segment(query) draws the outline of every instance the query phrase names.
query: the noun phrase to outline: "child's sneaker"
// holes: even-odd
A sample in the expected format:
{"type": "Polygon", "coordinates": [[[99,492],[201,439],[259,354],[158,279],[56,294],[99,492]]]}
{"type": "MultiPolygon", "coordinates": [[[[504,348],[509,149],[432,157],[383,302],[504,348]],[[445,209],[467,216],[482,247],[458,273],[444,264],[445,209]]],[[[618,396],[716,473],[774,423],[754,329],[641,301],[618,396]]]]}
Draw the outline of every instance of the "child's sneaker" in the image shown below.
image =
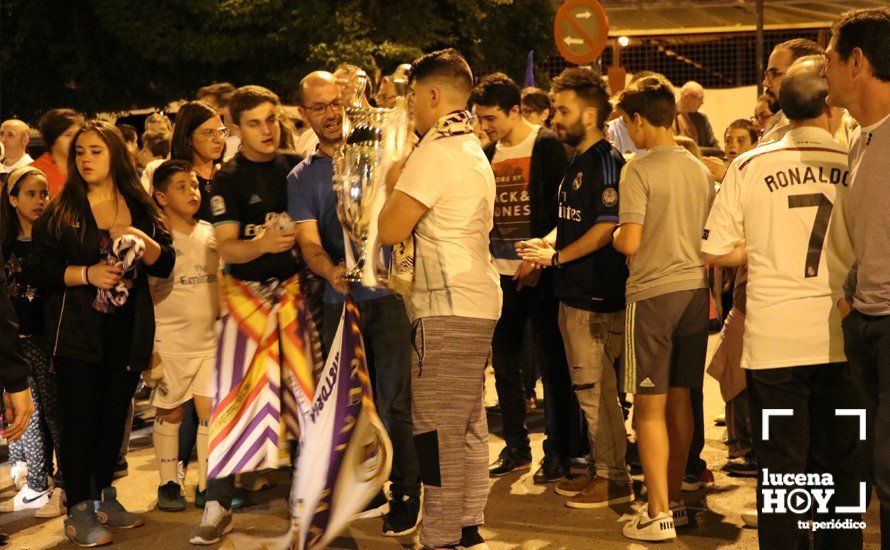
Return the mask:
{"type": "Polygon", "coordinates": [[[631,539],[645,541],[665,541],[675,539],[676,535],[675,525],[672,516],[666,512],[663,512],[654,517],[649,516],[648,505],[644,505],[636,516],[625,524],[622,531],[624,536],[631,539]]]}
{"type": "Polygon", "coordinates": [[[0,503],[0,512],[16,512],[24,510],[37,509],[42,508],[50,499],[51,489],[39,491],[33,489],[26,483],[17,493],[14,498],[0,503]]]}
{"type": "Polygon", "coordinates": [[[681,499],[678,501],[669,501],[669,507],[672,513],[675,527],[684,527],[689,525],[689,521],[685,501],[681,499]]]}

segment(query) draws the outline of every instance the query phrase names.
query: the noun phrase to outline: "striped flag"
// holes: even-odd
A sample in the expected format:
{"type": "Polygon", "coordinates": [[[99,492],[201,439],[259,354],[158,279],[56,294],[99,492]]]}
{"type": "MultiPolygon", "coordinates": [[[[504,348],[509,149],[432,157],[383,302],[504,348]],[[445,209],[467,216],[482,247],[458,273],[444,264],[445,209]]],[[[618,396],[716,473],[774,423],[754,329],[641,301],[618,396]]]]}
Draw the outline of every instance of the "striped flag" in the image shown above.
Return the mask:
{"type": "Polygon", "coordinates": [[[237,473],[284,466],[289,462],[289,440],[296,440],[299,430],[296,391],[298,372],[312,372],[314,363],[312,349],[312,322],[303,302],[299,278],[295,276],[281,284],[268,284],[244,281],[225,275],[220,283],[227,309],[222,321],[222,332],[218,343],[216,368],[217,390],[210,425],[208,476],[212,478],[224,477],[237,473]]]}
{"type": "Polygon", "coordinates": [[[362,338],[358,323],[359,312],[352,300],[347,300],[333,344],[317,385],[312,384],[313,379],[309,364],[303,362],[297,370],[297,403],[301,422],[300,449],[291,496],[292,516],[294,520],[293,548],[322,548],[331,543],[378,492],[389,476],[392,460],[391,443],[375,409],[362,338]]]}

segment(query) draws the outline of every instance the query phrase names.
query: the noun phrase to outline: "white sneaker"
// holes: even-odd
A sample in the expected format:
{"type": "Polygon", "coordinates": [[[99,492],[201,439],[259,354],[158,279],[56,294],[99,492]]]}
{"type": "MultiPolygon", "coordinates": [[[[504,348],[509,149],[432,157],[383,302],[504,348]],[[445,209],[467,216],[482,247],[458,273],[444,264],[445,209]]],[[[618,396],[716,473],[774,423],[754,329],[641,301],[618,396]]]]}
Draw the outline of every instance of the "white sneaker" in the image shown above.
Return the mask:
{"type": "Polygon", "coordinates": [[[26,485],[28,470],[27,463],[23,461],[17,461],[10,469],[10,474],[17,491],[19,491],[26,485]]]}
{"type": "Polygon", "coordinates": [[[13,499],[0,503],[0,512],[16,512],[24,510],[35,509],[41,508],[50,501],[50,489],[42,491],[35,491],[26,484],[16,495],[13,499]]]}
{"type": "Polygon", "coordinates": [[[752,509],[743,510],[741,514],[741,518],[745,526],[757,529],[758,525],[758,515],[757,510],[752,508],[752,509]]]}
{"type": "Polygon", "coordinates": [[[51,491],[50,498],[46,504],[35,513],[35,518],[54,518],[68,513],[65,505],[65,493],[63,489],[56,488],[51,491]]]}
{"type": "Polygon", "coordinates": [[[689,521],[685,501],[681,499],[678,501],[669,501],[669,507],[672,513],[675,527],[684,527],[689,525],[689,521]]]}
{"type": "Polygon", "coordinates": [[[663,512],[654,517],[650,517],[648,510],[648,505],[644,505],[636,516],[624,525],[622,532],[625,537],[636,540],[649,541],[662,541],[671,540],[676,538],[676,532],[674,522],[672,516],[666,512],[663,512]]]}
{"type": "Polygon", "coordinates": [[[194,545],[208,545],[215,544],[233,529],[231,512],[223,507],[216,501],[209,501],[206,504],[201,524],[193,530],[190,536],[189,542],[194,545]]]}

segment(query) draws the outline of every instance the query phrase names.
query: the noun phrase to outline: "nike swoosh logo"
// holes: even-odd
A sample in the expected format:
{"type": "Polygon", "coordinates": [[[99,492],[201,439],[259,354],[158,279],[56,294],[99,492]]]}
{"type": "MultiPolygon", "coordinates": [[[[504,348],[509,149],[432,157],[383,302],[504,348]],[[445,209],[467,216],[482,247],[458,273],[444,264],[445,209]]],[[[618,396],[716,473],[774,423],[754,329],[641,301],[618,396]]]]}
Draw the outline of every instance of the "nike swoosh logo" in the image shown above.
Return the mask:
{"type": "Polygon", "coordinates": [[[46,491],[31,499],[25,498],[27,497],[23,497],[23,503],[25,504],[29,504],[41,498],[46,495],[49,491],[46,491]]]}

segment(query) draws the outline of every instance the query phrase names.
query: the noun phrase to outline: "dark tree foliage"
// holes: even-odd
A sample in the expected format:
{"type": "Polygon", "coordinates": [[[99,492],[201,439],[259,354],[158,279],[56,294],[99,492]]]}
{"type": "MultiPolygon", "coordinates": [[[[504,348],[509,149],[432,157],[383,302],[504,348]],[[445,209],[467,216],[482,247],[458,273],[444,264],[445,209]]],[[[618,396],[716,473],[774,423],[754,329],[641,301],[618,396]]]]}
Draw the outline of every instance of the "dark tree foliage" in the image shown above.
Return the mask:
{"type": "Polygon", "coordinates": [[[89,114],[161,106],[172,100],[192,97],[197,88],[216,81],[264,84],[291,100],[301,76],[312,69],[332,69],[342,62],[354,63],[373,73],[388,72],[426,51],[452,46],[461,50],[478,73],[501,70],[521,80],[527,51],[534,49],[541,60],[553,49],[552,30],[554,7],[552,0],[0,0],[0,117],[17,116],[33,122],[46,109],[68,105],[89,114]]]}

